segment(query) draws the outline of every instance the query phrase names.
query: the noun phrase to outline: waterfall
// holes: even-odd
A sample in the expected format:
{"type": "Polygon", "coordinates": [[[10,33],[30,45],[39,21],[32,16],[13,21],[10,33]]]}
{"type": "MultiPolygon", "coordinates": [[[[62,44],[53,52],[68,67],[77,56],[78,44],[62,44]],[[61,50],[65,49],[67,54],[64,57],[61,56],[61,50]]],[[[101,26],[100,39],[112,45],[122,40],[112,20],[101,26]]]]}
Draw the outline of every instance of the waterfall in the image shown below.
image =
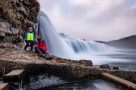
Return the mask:
{"type": "Polygon", "coordinates": [[[73,51],[69,51],[70,49],[70,48],[66,43],[63,39],[62,41],[62,39],[59,35],[55,30],[52,24],[47,16],[44,12],[39,12],[38,18],[39,28],[39,32],[42,36],[45,41],[46,41],[48,49],[49,49],[49,54],[58,56],[66,58],[68,58],[68,55],[73,51]]]}
{"type": "Polygon", "coordinates": [[[104,44],[93,41],[88,41],[77,39],[78,38],[68,36],[64,34],[58,34],[52,24],[47,15],[43,12],[39,12],[38,18],[39,28],[40,26],[39,31],[40,33],[46,42],[49,50],[49,54],[58,56],[71,59],[90,59],[92,53],[105,52],[106,50],[110,50],[111,47],[108,46],[104,44]]]}

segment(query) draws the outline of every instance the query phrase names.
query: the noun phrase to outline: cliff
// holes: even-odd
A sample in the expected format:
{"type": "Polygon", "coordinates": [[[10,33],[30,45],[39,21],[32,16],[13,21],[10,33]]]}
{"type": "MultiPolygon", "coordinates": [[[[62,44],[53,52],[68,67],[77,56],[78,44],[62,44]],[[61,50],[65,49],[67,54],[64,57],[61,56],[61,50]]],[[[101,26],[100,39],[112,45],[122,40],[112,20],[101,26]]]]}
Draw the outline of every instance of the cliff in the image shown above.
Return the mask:
{"type": "Polygon", "coordinates": [[[31,24],[31,25],[35,23],[36,22],[36,18],[39,10],[39,3],[35,0],[1,0],[0,3],[0,12],[1,10],[0,17],[0,42],[4,42],[2,41],[8,42],[12,42],[16,39],[18,38],[16,37],[18,34],[19,32],[21,36],[22,34],[22,33],[26,28],[27,27],[31,24]]]}

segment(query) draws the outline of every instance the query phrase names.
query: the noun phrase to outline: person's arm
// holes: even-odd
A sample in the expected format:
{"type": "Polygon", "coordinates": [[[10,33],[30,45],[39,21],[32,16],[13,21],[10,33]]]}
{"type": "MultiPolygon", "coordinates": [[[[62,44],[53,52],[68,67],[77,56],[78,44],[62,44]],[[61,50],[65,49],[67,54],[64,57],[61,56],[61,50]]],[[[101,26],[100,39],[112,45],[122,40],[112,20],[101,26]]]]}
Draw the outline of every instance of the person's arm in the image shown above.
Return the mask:
{"type": "Polygon", "coordinates": [[[37,41],[35,40],[34,40],[34,44],[35,46],[37,41]]]}
{"type": "Polygon", "coordinates": [[[26,41],[27,37],[27,32],[25,31],[23,36],[25,37],[23,37],[26,41]]]}
{"type": "Polygon", "coordinates": [[[23,36],[25,36],[23,38],[26,43],[27,41],[27,35],[29,33],[25,31],[23,36]]]}
{"type": "Polygon", "coordinates": [[[47,52],[48,52],[48,49],[46,44],[44,40],[42,41],[43,45],[43,49],[47,52]]]}

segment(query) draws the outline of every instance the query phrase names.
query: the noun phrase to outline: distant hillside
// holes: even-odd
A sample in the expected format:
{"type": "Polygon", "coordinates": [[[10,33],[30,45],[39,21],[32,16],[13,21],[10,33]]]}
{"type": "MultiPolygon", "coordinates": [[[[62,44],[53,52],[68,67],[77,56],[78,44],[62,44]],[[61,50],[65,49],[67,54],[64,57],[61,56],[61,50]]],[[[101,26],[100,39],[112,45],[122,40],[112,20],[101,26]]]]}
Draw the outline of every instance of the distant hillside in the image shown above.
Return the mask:
{"type": "Polygon", "coordinates": [[[106,42],[108,45],[118,47],[123,48],[136,49],[136,35],[131,36],[127,37],[121,39],[112,41],[106,42]]]}
{"type": "MultiPolygon", "coordinates": [[[[123,48],[132,49],[136,49],[136,35],[131,36],[120,39],[106,42],[104,41],[94,41],[96,42],[105,44],[115,47],[123,48]]],[[[63,38],[69,38],[73,39],[73,38],[63,33],[59,33],[59,35],[63,38]]],[[[85,41],[87,40],[83,39],[81,40],[85,41]]]]}

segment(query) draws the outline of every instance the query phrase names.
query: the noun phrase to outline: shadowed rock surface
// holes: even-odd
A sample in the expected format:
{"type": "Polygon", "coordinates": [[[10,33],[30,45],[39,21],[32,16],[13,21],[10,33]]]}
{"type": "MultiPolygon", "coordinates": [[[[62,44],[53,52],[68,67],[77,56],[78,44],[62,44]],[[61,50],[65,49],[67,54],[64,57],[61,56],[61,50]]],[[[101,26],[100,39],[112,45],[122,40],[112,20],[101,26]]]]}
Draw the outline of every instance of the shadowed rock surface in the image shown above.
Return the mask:
{"type": "Polygon", "coordinates": [[[0,17],[0,42],[14,42],[18,39],[18,35],[19,33],[21,37],[23,32],[24,31],[28,25],[33,24],[35,23],[37,18],[36,19],[39,9],[39,2],[38,4],[36,0],[1,0],[0,3],[0,12],[1,10],[0,17]]]}
{"type": "Polygon", "coordinates": [[[104,65],[100,65],[101,70],[102,69],[106,69],[110,70],[111,69],[109,65],[107,64],[102,64],[104,65]]]}

